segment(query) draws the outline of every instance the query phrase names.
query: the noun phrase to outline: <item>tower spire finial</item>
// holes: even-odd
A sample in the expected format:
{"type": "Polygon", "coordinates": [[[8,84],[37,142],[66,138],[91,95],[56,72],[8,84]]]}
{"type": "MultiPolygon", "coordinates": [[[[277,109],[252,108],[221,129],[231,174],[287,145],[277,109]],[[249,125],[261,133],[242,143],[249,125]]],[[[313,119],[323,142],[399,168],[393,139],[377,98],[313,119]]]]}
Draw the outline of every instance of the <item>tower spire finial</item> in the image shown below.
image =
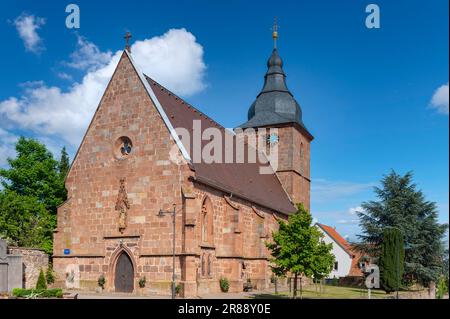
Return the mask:
{"type": "Polygon", "coordinates": [[[273,31],[272,35],[274,43],[274,49],[278,48],[277,47],[278,30],[277,17],[275,17],[274,20],[273,31]]]}
{"type": "Polygon", "coordinates": [[[125,48],[129,54],[130,52],[131,54],[131,49],[129,43],[129,41],[132,37],[131,33],[128,31],[127,31],[124,37],[125,41],[126,39],[126,44],[125,48]]]}

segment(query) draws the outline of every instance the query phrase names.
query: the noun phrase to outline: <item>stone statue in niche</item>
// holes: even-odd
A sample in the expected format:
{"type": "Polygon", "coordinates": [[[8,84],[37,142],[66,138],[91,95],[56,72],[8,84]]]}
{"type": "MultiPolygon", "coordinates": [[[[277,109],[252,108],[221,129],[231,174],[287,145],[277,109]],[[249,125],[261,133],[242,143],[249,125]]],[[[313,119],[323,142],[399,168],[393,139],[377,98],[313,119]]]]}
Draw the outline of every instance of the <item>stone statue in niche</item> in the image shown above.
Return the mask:
{"type": "Polygon", "coordinates": [[[123,233],[127,226],[127,212],[130,207],[125,186],[125,178],[121,178],[123,179],[120,179],[120,185],[117,199],[115,207],[115,211],[119,211],[119,218],[118,227],[120,232],[123,233]]]}

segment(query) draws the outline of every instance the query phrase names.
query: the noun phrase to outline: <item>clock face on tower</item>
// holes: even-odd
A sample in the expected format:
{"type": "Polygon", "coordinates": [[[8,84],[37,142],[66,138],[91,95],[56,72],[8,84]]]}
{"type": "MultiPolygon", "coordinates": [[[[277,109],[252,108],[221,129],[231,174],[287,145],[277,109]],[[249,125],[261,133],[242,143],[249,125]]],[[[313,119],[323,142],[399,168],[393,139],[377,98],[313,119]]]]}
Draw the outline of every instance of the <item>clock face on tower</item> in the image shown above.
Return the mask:
{"type": "Polygon", "coordinates": [[[274,145],[278,143],[279,141],[279,136],[276,134],[271,134],[267,136],[267,144],[274,145]]]}

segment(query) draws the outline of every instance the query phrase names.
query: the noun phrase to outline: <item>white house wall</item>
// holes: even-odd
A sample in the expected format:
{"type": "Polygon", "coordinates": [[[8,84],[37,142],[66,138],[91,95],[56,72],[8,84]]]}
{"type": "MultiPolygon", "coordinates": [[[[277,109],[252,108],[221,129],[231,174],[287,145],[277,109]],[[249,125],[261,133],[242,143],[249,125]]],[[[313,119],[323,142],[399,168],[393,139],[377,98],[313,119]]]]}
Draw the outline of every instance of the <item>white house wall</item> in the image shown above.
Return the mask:
{"type": "Polygon", "coordinates": [[[336,278],[348,276],[350,272],[352,261],[352,259],[348,253],[328,235],[323,230],[319,228],[324,235],[325,235],[323,239],[326,244],[332,243],[333,245],[332,253],[335,257],[335,259],[338,263],[338,271],[333,270],[327,278],[332,278],[336,277],[336,278]]]}

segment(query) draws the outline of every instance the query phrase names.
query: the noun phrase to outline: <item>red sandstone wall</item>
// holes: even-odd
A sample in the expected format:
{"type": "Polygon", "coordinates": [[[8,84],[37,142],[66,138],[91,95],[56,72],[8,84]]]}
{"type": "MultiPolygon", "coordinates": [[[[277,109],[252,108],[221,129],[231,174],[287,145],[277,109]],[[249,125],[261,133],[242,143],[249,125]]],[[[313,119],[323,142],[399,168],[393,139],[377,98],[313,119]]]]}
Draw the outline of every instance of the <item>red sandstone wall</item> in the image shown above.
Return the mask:
{"type": "MultiPolygon", "coordinates": [[[[80,287],[94,287],[100,274],[106,274],[108,288],[113,289],[112,283],[113,263],[112,257],[120,248],[120,242],[129,247],[133,260],[136,264],[136,280],[145,274],[149,280],[169,281],[171,275],[172,225],[170,216],[161,218],[156,215],[160,209],[172,209],[172,203],[176,203],[181,207],[181,180],[189,171],[187,166],[178,166],[169,161],[168,154],[174,143],[163,121],[150,99],[127,57],[124,55],[121,60],[96,113],[66,180],[69,200],[58,209],[58,230],[55,234],[54,252],[55,256],[55,270],[58,271],[60,280],[64,280],[67,265],[79,264],[80,276],[80,287]],[[125,185],[130,206],[127,219],[128,226],[122,234],[118,228],[119,212],[115,208],[121,178],[125,178],[125,185]],[[120,136],[128,136],[133,144],[132,153],[125,159],[117,159],[115,143],[120,136]],[[70,249],[70,255],[64,256],[64,249],[70,249]]],[[[177,249],[181,251],[181,214],[177,219],[178,226],[177,249]]]]}
{"type": "Polygon", "coordinates": [[[183,283],[185,296],[219,291],[219,279],[225,276],[231,283],[230,291],[242,291],[243,283],[248,277],[260,289],[269,285],[271,275],[267,259],[269,255],[264,244],[270,234],[278,225],[272,211],[261,207],[252,210],[251,203],[235,198],[228,203],[224,198],[224,194],[206,186],[189,182],[188,177],[193,174],[186,164],[180,167],[168,161],[168,154],[174,143],[166,127],[143,87],[128,58],[123,56],[101,102],[66,180],[69,200],[58,209],[58,227],[54,237],[54,268],[58,275],[59,282],[66,287],[90,289],[97,289],[97,280],[102,273],[106,277],[106,290],[114,290],[115,262],[121,251],[126,251],[134,263],[135,292],[169,294],[172,271],[172,225],[170,215],[161,218],[156,215],[160,209],[171,209],[173,203],[177,203],[176,232],[176,266],[177,282],[183,283]],[[123,233],[118,230],[119,213],[115,208],[121,178],[125,178],[125,187],[130,205],[127,218],[127,227],[123,233]],[[206,195],[210,197],[212,209],[212,240],[206,243],[201,242],[201,206],[206,195]],[[122,136],[128,136],[133,143],[133,149],[127,159],[117,159],[115,155],[115,141],[122,136]],[[202,255],[210,258],[210,272],[202,274],[201,268],[202,255]],[[147,280],[146,288],[138,288],[138,281],[145,276],[147,280]],[[70,249],[70,255],[64,255],[64,249],[70,249]]]}

